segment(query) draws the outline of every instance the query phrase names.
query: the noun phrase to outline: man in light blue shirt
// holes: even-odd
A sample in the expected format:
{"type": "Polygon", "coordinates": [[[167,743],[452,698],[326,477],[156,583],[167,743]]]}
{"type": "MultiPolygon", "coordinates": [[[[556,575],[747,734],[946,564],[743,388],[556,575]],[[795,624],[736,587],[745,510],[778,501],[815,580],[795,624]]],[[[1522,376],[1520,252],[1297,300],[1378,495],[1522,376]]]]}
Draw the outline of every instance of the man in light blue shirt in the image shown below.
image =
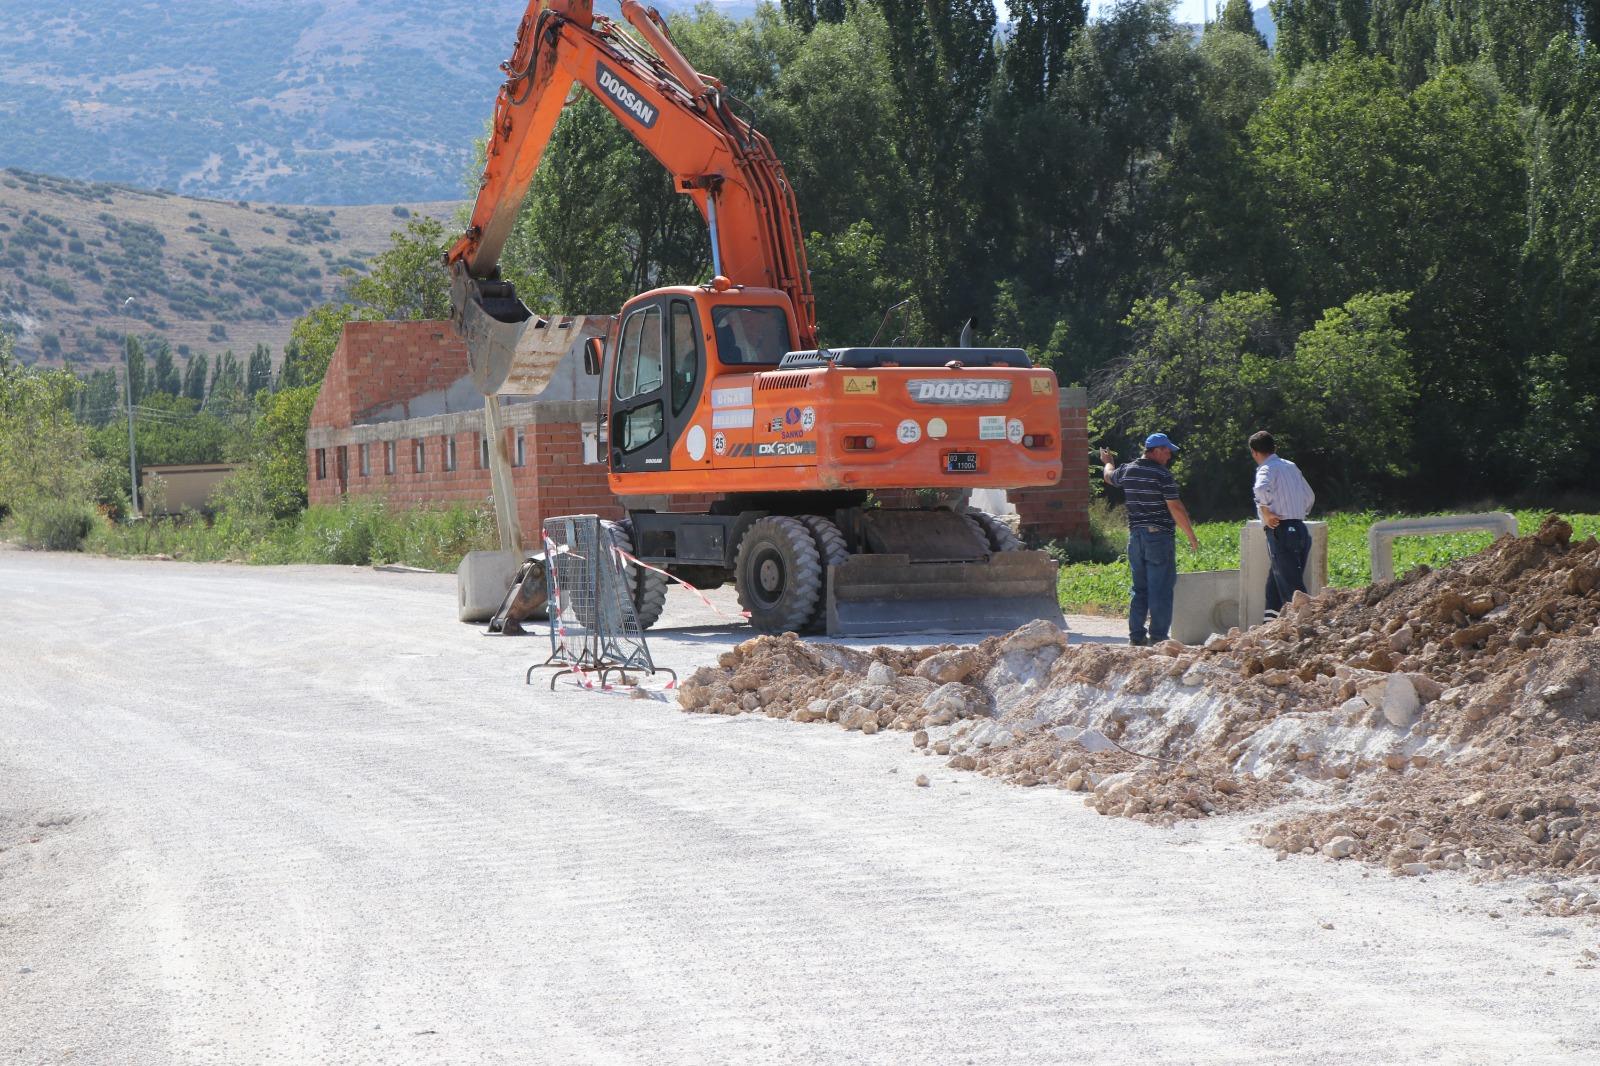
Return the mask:
{"type": "Polygon", "coordinates": [[[1271,564],[1266,590],[1266,619],[1275,619],[1297,591],[1305,591],[1304,571],[1313,540],[1305,522],[1314,504],[1314,493],[1295,464],[1278,456],[1272,433],[1262,430],[1248,438],[1251,454],[1257,465],[1253,489],[1254,499],[1265,531],[1271,564]]]}

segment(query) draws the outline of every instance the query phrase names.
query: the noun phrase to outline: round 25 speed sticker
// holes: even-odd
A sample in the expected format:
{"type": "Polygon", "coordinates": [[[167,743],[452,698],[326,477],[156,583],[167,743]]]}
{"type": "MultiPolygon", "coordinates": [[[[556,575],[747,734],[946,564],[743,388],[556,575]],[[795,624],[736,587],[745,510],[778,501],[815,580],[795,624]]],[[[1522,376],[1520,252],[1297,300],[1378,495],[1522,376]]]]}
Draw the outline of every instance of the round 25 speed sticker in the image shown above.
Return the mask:
{"type": "Polygon", "coordinates": [[[901,444],[911,444],[920,440],[922,433],[920,425],[914,420],[908,419],[900,422],[897,428],[897,438],[901,444]]]}

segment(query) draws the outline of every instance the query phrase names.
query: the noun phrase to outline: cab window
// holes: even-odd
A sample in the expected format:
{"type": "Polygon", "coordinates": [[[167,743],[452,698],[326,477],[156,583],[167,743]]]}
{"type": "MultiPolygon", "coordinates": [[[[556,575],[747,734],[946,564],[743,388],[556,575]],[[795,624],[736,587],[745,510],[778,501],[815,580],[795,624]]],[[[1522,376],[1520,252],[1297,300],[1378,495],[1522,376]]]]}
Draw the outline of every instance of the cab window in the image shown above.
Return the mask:
{"type": "Polygon", "coordinates": [[[659,307],[652,306],[633,312],[625,321],[618,357],[615,391],[617,399],[624,400],[654,392],[662,383],[662,346],[661,313],[659,307]]]}
{"type": "Polygon", "coordinates": [[[671,367],[672,379],[672,410],[674,415],[680,414],[693,394],[699,367],[696,320],[692,306],[686,301],[674,300],[670,306],[671,367]]]}
{"type": "Polygon", "coordinates": [[[777,364],[788,351],[790,342],[787,315],[783,308],[774,306],[755,307],[721,306],[712,309],[713,330],[716,339],[719,359],[725,364],[777,364]]]}

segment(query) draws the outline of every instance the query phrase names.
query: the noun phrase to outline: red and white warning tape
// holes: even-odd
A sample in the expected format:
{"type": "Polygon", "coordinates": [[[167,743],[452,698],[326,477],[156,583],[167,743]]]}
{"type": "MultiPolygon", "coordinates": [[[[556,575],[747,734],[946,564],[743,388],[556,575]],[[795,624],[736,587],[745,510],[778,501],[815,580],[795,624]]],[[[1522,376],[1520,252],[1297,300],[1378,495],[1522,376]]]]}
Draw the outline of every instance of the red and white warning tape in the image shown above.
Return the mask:
{"type": "MultiPolygon", "coordinates": [[[[683,579],[660,568],[644,563],[636,557],[613,545],[612,551],[625,562],[662,575],[670,581],[677,583],[696,595],[702,602],[714,612],[724,617],[735,617],[735,615],[716,606],[704,592],[683,579]]],[[[746,620],[750,618],[750,612],[739,610],[736,616],[746,620]]]]}

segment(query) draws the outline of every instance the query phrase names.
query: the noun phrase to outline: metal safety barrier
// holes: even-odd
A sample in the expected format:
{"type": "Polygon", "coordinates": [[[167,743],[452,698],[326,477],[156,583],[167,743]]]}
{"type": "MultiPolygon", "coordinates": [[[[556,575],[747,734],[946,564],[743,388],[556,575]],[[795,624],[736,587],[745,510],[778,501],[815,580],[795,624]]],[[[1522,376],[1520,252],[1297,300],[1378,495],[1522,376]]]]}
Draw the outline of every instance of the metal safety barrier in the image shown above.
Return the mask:
{"type": "Polygon", "coordinates": [[[550,518],[543,523],[543,538],[552,654],[546,661],[529,668],[526,679],[531,684],[534,670],[552,666],[551,689],[559,677],[571,674],[585,687],[607,687],[609,675],[617,674],[626,685],[628,672],[676,674],[654,664],[637,614],[634,592],[636,584],[634,571],[613,542],[607,524],[593,514],[550,518]]]}

